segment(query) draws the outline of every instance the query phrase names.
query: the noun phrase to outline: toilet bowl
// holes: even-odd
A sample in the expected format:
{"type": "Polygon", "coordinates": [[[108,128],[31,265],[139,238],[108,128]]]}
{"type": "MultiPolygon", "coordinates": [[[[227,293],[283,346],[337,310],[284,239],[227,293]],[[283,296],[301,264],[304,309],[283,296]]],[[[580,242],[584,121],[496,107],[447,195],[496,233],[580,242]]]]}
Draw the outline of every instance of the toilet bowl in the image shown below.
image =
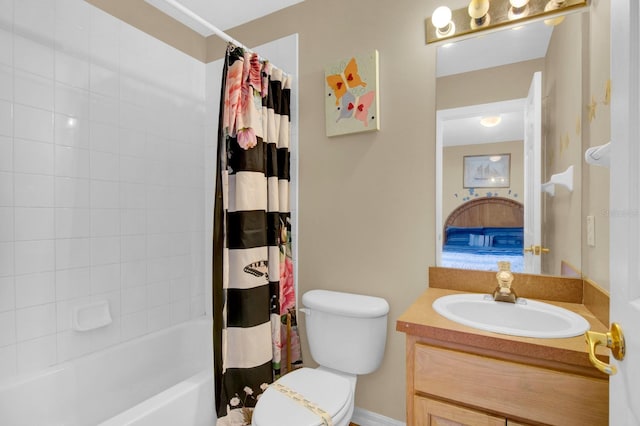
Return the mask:
{"type": "MultiPolygon", "coordinates": [[[[294,371],[284,376],[274,383],[283,385],[305,399],[320,407],[331,419],[331,424],[335,426],[348,426],[354,409],[354,396],[356,377],[319,367],[317,369],[303,368],[294,371]]],[[[274,386],[270,386],[261,396],[253,413],[252,426],[320,426],[326,424],[322,416],[306,407],[304,402],[281,392],[274,386]]]]}
{"type": "Polygon", "coordinates": [[[313,290],[304,294],[302,300],[305,309],[299,310],[307,315],[305,323],[312,358],[319,364],[319,368],[300,368],[281,377],[260,396],[252,415],[252,426],[319,426],[323,425],[348,426],[353,415],[355,390],[358,375],[371,373],[379,367],[382,361],[386,340],[388,304],[383,298],[323,290],[313,290]]]}

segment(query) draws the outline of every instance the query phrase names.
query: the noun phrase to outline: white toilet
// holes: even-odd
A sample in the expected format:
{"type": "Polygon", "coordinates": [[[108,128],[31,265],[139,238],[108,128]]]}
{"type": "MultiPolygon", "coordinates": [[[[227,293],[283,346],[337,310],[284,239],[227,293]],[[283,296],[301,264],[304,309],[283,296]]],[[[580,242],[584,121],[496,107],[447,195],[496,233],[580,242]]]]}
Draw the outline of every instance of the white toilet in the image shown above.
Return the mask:
{"type": "Polygon", "coordinates": [[[295,398],[304,398],[322,409],[329,416],[334,426],[348,426],[354,410],[354,399],[357,376],[375,371],[380,365],[384,354],[389,306],[386,300],[376,297],[323,290],[312,290],[303,295],[302,302],[306,309],[301,309],[306,315],[306,330],[312,358],[320,365],[317,369],[302,368],[285,375],[278,380],[262,394],[255,408],[252,419],[252,426],[320,426],[326,423],[318,412],[307,407],[295,398]],[[297,394],[293,397],[284,393],[282,385],[297,394]]]}

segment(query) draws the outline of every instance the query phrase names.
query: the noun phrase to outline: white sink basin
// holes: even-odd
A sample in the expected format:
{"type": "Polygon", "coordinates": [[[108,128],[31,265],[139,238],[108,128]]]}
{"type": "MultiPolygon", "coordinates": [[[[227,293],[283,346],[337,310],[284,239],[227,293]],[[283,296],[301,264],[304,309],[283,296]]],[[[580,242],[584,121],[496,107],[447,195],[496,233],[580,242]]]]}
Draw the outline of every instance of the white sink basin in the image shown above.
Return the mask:
{"type": "Polygon", "coordinates": [[[458,323],[482,330],[516,336],[542,338],[563,338],[581,335],[590,328],[589,324],[582,316],[560,307],[537,301],[519,298],[517,303],[498,302],[494,301],[492,296],[487,294],[455,294],[441,297],[434,301],[433,306],[434,310],[443,316],[458,323]]]}

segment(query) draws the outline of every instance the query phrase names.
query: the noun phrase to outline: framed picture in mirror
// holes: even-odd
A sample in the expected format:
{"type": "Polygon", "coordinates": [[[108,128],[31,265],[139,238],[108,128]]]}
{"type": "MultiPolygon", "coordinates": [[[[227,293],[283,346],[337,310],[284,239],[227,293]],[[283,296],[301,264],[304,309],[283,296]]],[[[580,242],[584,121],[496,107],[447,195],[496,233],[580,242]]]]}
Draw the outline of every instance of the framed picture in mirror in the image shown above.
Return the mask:
{"type": "Polygon", "coordinates": [[[491,155],[475,155],[463,157],[463,188],[505,188],[510,186],[510,164],[511,154],[493,154],[491,155]]]}

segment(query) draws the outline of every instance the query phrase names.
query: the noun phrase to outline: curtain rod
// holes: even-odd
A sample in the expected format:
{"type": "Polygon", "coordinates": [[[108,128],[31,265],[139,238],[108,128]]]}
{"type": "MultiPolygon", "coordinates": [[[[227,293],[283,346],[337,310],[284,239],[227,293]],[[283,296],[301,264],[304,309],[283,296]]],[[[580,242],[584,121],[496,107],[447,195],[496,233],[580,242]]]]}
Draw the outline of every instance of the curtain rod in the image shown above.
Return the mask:
{"type": "MultiPolygon", "coordinates": [[[[230,43],[250,53],[255,53],[254,51],[238,41],[197,14],[177,1],[178,0],[161,0],[161,1],[177,10],[188,18],[212,32],[215,35],[228,43],[230,43]]],[[[279,69],[276,65],[269,61],[273,66],[279,69]]],[[[259,55],[260,59],[264,60],[266,59],[259,55]]],[[[148,2],[152,2],[149,0],[144,0],[148,2]]],[[[286,73],[283,69],[282,71],[286,73]]]]}
{"type": "Polygon", "coordinates": [[[175,0],[162,0],[171,6],[188,17],[212,32],[217,36],[226,42],[231,43],[247,51],[252,52],[252,50],[248,48],[243,44],[233,38],[226,33],[215,26],[177,1],[175,0]]]}

